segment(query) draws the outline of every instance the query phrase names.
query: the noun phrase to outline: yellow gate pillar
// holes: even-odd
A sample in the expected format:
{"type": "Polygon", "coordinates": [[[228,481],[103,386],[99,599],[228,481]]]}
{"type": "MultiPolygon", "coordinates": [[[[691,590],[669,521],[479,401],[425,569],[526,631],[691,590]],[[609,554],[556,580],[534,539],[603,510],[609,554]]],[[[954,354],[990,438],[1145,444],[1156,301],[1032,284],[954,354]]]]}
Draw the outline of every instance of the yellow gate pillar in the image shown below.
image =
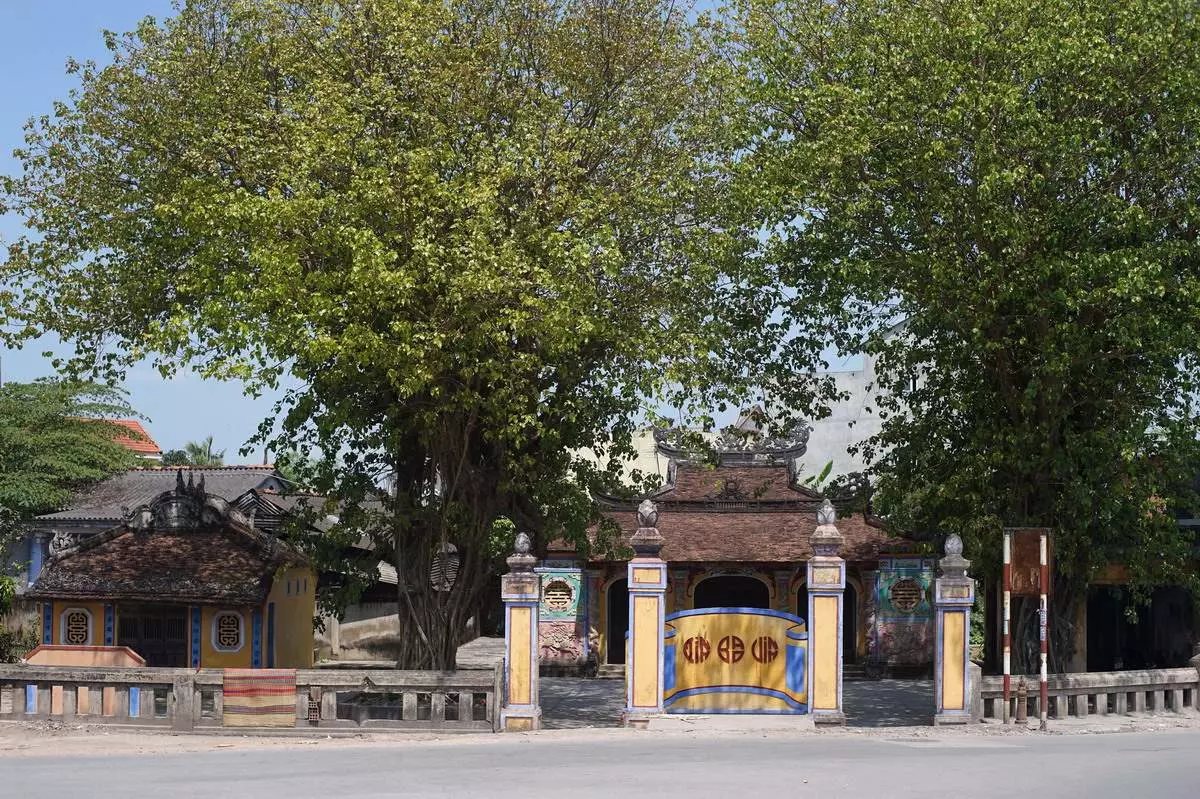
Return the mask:
{"type": "Polygon", "coordinates": [[[944,557],[939,561],[940,575],[935,582],[935,600],[936,622],[935,632],[936,650],[934,667],[936,712],[934,718],[934,725],[966,723],[970,721],[970,614],[974,599],[974,580],[966,575],[970,562],[962,556],[963,544],[958,534],[952,534],[946,540],[944,557]]]}
{"type": "Polygon", "coordinates": [[[827,498],[817,513],[818,524],[811,538],[813,554],[807,565],[808,598],[809,662],[808,677],[810,712],[816,724],[845,724],[842,700],[843,654],[842,650],[843,596],[846,583],[846,564],[839,554],[843,539],[836,526],[836,512],[827,498]]]}
{"type": "Polygon", "coordinates": [[[534,572],[535,558],[530,554],[531,544],[528,534],[519,533],[514,544],[514,554],[506,559],[511,571],[502,577],[502,598],[505,604],[505,687],[503,705],[500,711],[500,727],[506,731],[530,731],[540,728],[539,681],[540,650],[538,644],[540,589],[540,576],[534,572]]]}
{"type": "Polygon", "coordinates": [[[646,727],[651,717],[663,714],[664,678],[664,625],[667,566],[660,556],[664,540],[657,528],[658,510],[653,502],[645,499],[638,507],[638,529],[629,542],[636,555],[628,564],[629,626],[626,665],[626,706],[622,714],[623,726],[646,727]]]}

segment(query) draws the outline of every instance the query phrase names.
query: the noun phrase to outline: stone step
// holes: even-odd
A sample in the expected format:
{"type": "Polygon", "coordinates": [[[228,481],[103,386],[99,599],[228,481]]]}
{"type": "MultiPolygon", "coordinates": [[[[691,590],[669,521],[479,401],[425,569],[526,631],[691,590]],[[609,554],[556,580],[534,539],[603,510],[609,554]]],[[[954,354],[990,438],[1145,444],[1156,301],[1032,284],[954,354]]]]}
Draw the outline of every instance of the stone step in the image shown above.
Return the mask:
{"type": "Polygon", "coordinates": [[[611,664],[606,664],[598,667],[596,677],[600,679],[624,679],[625,675],[625,666],[619,664],[615,665],[611,664]]]}

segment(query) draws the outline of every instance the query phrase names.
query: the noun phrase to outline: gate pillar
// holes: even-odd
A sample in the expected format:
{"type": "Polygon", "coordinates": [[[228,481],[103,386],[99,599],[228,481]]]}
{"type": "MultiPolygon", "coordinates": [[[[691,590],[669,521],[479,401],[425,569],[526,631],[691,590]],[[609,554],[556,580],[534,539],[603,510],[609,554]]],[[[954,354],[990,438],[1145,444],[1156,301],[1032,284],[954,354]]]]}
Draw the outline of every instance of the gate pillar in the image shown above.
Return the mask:
{"type": "Polygon", "coordinates": [[[500,728],[506,731],[530,731],[540,728],[539,680],[540,650],[538,643],[540,592],[541,584],[540,576],[534,572],[535,557],[530,554],[531,544],[528,534],[519,533],[514,544],[514,554],[507,559],[510,571],[502,577],[502,596],[505,606],[505,656],[504,660],[505,686],[503,702],[500,712],[500,728]]]}
{"type": "Polygon", "coordinates": [[[844,725],[846,721],[842,701],[843,658],[842,646],[843,598],[846,581],[846,563],[839,555],[843,539],[836,526],[836,511],[827,498],[817,513],[818,524],[811,538],[813,554],[807,565],[809,645],[809,704],[814,723],[844,725]]]}
{"type": "Polygon", "coordinates": [[[636,555],[628,564],[629,624],[626,664],[626,706],[622,714],[623,726],[646,727],[651,718],[663,714],[664,680],[664,638],[665,593],[667,582],[667,564],[659,557],[664,541],[657,528],[658,510],[653,502],[645,499],[638,508],[638,529],[629,542],[636,555]]]}
{"type": "Polygon", "coordinates": [[[944,557],[939,561],[940,575],[935,581],[936,643],[934,671],[935,675],[935,725],[966,723],[970,721],[970,614],[974,599],[974,580],[966,575],[970,562],[962,556],[963,544],[958,534],[951,534],[946,540],[944,557]]]}

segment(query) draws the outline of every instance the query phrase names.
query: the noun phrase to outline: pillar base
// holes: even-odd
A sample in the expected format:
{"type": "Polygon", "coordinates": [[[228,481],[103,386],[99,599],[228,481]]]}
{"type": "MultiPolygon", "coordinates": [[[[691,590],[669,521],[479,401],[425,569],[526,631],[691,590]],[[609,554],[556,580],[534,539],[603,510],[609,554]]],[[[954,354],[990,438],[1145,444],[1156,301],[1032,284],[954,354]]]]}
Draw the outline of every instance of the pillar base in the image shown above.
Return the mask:
{"type": "Polygon", "coordinates": [[[541,729],[541,707],[531,708],[516,707],[512,708],[502,708],[500,712],[500,731],[515,732],[535,731],[541,729]]]}
{"type": "Polygon", "coordinates": [[[840,711],[816,711],[811,713],[813,722],[817,727],[830,726],[846,726],[847,721],[844,712],[840,711]]]}
{"type": "Polygon", "coordinates": [[[630,710],[623,710],[620,717],[621,727],[637,729],[647,729],[650,725],[651,719],[661,718],[664,714],[660,712],[641,710],[632,711],[630,710]]]}
{"type": "Polygon", "coordinates": [[[932,722],[934,726],[950,726],[967,724],[971,722],[970,712],[956,711],[958,712],[948,712],[938,713],[933,716],[932,722]]]}

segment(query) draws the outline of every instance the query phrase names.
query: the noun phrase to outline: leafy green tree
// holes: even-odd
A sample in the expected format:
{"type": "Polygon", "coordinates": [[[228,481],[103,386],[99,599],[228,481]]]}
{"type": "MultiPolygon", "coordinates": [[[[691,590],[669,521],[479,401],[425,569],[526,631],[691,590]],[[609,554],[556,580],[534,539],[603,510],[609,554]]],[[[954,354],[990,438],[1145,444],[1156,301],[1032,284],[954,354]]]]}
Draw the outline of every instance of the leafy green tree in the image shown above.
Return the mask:
{"type": "Polygon", "coordinates": [[[275,385],[286,371],[298,378],[259,437],[272,449],[336,453],[313,487],[341,502],[343,524],[313,544],[337,554],[367,529],[398,568],[403,667],[451,667],[465,622],[478,610],[493,562],[488,544],[499,516],[545,536],[567,535],[581,544],[593,512],[584,485],[600,473],[569,454],[584,447],[627,454],[636,416],[660,397],[702,408],[735,396],[758,347],[755,305],[731,296],[745,289],[725,200],[725,83],[704,27],[667,0],[451,0],[434,4],[388,0],[194,0],[164,24],[147,19],[133,35],[109,37],[112,66],[76,65],[80,86],[51,116],[34,122],[19,158],[25,172],[5,182],[4,199],[38,234],[12,244],[6,274],[25,275],[20,291],[1,297],[4,317],[78,342],[72,368],[117,373],[147,355],[165,372],[187,363],[208,377],[248,379],[252,391],[275,385]],[[456,546],[461,562],[452,590],[433,591],[429,568],[445,544],[456,546]]]}
{"type": "Polygon", "coordinates": [[[164,452],[161,463],[165,466],[186,466],[191,465],[191,460],[186,450],[175,449],[164,452]]]}
{"type": "Polygon", "coordinates": [[[43,379],[32,383],[8,383],[0,388],[0,552],[6,551],[16,538],[24,533],[24,524],[35,515],[61,509],[73,493],[136,463],[134,453],[114,441],[117,437],[130,435],[128,429],[105,420],[136,416],[120,391],[93,384],[43,379]]]}
{"type": "Polygon", "coordinates": [[[180,465],[190,465],[199,467],[208,466],[223,466],[225,450],[214,451],[214,439],[211,435],[200,441],[189,441],[184,445],[183,453],[186,458],[186,463],[180,465]]]}
{"type": "MultiPolygon", "coordinates": [[[[877,482],[876,506],[897,529],[914,533],[964,533],[978,567],[995,576],[1003,525],[1053,527],[1059,574],[1054,600],[1054,665],[1064,667],[1087,579],[1111,563],[1126,563],[1136,586],[1189,581],[1192,540],[1176,526],[1171,510],[1188,507],[1196,468],[1196,381],[1200,343],[1200,125],[1200,18],[1193,4],[1171,0],[1101,0],[1087,3],[954,0],[831,2],[824,0],[737,0],[737,29],[729,43],[744,80],[743,191],[769,233],[765,256],[799,300],[781,312],[800,331],[828,327],[833,345],[876,356],[882,432],[867,444],[877,482]]],[[[1021,667],[1036,650],[1034,607],[1017,613],[1021,667]]]]}

